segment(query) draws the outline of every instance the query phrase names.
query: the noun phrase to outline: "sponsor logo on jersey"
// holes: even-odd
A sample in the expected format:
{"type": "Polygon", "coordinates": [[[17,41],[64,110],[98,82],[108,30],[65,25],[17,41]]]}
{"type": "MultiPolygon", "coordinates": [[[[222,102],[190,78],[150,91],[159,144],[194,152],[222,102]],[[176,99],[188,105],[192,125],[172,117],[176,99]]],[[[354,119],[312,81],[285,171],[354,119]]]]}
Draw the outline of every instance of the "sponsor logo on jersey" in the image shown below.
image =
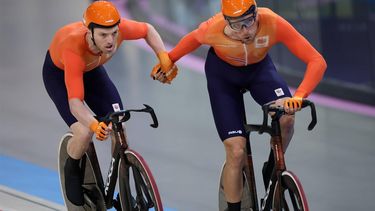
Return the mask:
{"type": "Polygon", "coordinates": [[[229,130],[228,135],[238,134],[242,134],[242,130],[235,130],[234,131],[230,131],[229,130]]]}

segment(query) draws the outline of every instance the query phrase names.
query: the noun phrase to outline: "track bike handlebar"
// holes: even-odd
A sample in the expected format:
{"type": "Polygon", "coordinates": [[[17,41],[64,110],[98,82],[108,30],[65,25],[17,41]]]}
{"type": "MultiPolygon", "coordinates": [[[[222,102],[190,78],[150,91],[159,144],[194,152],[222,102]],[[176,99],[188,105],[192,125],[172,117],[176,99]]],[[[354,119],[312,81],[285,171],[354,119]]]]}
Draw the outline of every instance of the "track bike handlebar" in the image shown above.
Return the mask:
{"type": "MultiPolygon", "coordinates": [[[[284,107],[275,105],[274,102],[270,102],[272,103],[268,103],[262,106],[263,114],[263,123],[260,129],[259,130],[259,134],[261,134],[266,131],[267,131],[268,127],[268,118],[269,112],[276,112],[276,115],[282,115],[286,113],[284,109],[284,107]]],[[[315,126],[317,122],[317,119],[315,106],[313,102],[306,99],[303,99],[302,102],[302,108],[309,106],[311,111],[311,121],[308,127],[308,130],[312,130],[315,126]]]]}
{"type": "Polygon", "coordinates": [[[104,122],[107,124],[111,123],[113,124],[117,124],[125,122],[129,120],[131,116],[130,113],[133,112],[145,112],[150,114],[154,123],[150,124],[151,127],[156,128],[158,127],[158,121],[154,111],[152,107],[148,105],[144,104],[142,104],[146,107],[142,109],[136,109],[122,110],[110,113],[105,116],[106,117],[99,118],[99,120],[104,122]]]}

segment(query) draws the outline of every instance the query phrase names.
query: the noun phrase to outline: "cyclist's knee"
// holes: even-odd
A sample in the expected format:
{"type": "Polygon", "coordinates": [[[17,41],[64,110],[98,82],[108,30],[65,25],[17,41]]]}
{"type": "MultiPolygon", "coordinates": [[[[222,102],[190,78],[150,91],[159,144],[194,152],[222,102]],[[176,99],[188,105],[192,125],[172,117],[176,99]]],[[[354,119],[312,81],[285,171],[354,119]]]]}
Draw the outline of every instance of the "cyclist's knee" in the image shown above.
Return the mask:
{"type": "Polygon", "coordinates": [[[280,124],[283,130],[287,131],[291,133],[293,133],[294,128],[295,116],[296,115],[283,115],[280,119],[280,124]]]}
{"type": "Polygon", "coordinates": [[[73,133],[74,137],[82,141],[86,142],[90,142],[93,135],[93,132],[88,128],[81,124],[82,123],[77,122],[70,126],[73,133]]]}
{"type": "Polygon", "coordinates": [[[246,140],[245,138],[241,136],[236,136],[238,137],[232,137],[224,140],[224,142],[226,153],[227,160],[226,162],[230,165],[238,166],[242,166],[244,163],[246,151],[245,146],[246,148],[246,140]]]}

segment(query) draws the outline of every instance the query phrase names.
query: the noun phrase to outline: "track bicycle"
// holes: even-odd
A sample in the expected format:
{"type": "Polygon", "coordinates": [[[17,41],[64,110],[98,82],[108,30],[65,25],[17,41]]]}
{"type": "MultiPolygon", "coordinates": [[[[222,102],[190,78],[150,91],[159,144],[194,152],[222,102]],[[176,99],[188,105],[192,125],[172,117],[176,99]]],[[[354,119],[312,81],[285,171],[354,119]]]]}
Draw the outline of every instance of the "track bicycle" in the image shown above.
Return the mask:
{"type": "Polygon", "coordinates": [[[145,112],[151,115],[153,122],[150,126],[154,128],[158,127],[158,121],[153,109],[149,106],[144,104],[145,108],[136,110],[120,110],[109,114],[105,117],[99,119],[107,124],[112,123],[112,130],[115,143],[107,177],[104,183],[93,141],[91,142],[87,151],[80,161],[81,172],[83,180],[84,198],[84,206],[78,207],[74,205],[67,199],[65,191],[64,171],[64,167],[67,156],[67,145],[73,134],[69,132],[62,137],[59,148],[59,174],[62,192],[64,197],[65,204],[68,210],[88,210],[101,211],[109,209],[113,207],[117,210],[126,211],[146,211],[150,210],[159,211],[163,211],[161,199],[155,180],[148,165],[139,153],[129,148],[127,138],[122,124],[131,118],[130,112],[145,112]],[[118,178],[119,191],[115,199],[114,194],[117,181],[118,178]]]}
{"type": "MultiPolygon", "coordinates": [[[[309,209],[307,200],[301,183],[296,175],[292,172],[286,169],[286,165],[282,148],[282,140],[279,120],[285,113],[284,108],[276,105],[272,102],[262,106],[263,114],[263,121],[262,125],[251,124],[247,124],[245,117],[244,119],[247,136],[247,162],[243,170],[244,187],[242,197],[241,210],[252,211],[266,210],[279,211],[287,211],[291,210],[298,211],[308,211],[309,209]],[[250,141],[250,133],[256,130],[259,134],[268,133],[271,137],[271,144],[270,155],[268,161],[264,163],[262,170],[264,184],[266,192],[264,196],[260,201],[260,207],[258,202],[254,171],[253,164],[250,141]],[[271,125],[268,125],[268,117],[270,111],[274,113],[271,117],[271,125]]],[[[302,108],[309,106],[311,109],[311,117],[312,119],[308,127],[308,130],[312,130],[315,126],[317,122],[315,106],[314,103],[306,99],[303,99],[302,104],[302,108]]],[[[219,190],[219,210],[224,211],[227,209],[227,205],[224,193],[224,189],[222,183],[224,164],[221,172],[219,190]]]]}

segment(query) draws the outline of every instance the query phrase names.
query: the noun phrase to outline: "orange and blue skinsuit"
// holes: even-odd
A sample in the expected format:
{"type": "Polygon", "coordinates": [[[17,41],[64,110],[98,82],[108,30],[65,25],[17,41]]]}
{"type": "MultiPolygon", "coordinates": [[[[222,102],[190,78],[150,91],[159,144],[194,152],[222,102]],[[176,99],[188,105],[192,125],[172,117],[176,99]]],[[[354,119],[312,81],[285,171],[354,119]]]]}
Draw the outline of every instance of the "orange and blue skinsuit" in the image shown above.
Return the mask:
{"type": "MultiPolygon", "coordinates": [[[[86,102],[91,109],[99,116],[105,116],[108,112],[113,111],[115,106],[122,110],[122,103],[118,91],[108,76],[103,65],[113,56],[106,54],[95,54],[90,51],[85,37],[89,29],[84,26],[82,22],[76,22],[67,25],[59,29],[56,33],[51,43],[47,53],[43,68],[43,78],[45,86],[49,95],[57,107],[60,114],[69,126],[78,120],[71,114],[68,103],[68,99],[77,98],[86,102]]],[[[119,47],[123,40],[132,40],[144,38],[146,37],[148,30],[146,23],[129,20],[122,18],[119,27],[119,33],[115,48],[119,47]]]]}
{"type": "Polygon", "coordinates": [[[227,24],[221,12],[217,14],[208,20],[200,24],[199,28],[191,32],[181,39],[177,46],[169,52],[170,59],[175,62],[183,56],[194,50],[203,44],[211,46],[206,59],[205,70],[212,109],[216,125],[222,140],[237,135],[244,135],[242,122],[243,112],[243,100],[240,90],[245,88],[249,90],[255,101],[262,105],[263,104],[279,98],[291,96],[287,86],[283,79],[278,75],[274,66],[268,54],[270,48],[276,44],[281,43],[285,45],[294,55],[307,64],[305,75],[294,96],[304,98],[308,96],[318,84],[322,78],[326,68],[325,60],[303,36],[295,30],[293,26],[284,19],[267,8],[258,8],[258,17],[259,23],[255,38],[251,43],[243,43],[237,40],[231,39],[224,34],[224,29],[227,24]]]}

